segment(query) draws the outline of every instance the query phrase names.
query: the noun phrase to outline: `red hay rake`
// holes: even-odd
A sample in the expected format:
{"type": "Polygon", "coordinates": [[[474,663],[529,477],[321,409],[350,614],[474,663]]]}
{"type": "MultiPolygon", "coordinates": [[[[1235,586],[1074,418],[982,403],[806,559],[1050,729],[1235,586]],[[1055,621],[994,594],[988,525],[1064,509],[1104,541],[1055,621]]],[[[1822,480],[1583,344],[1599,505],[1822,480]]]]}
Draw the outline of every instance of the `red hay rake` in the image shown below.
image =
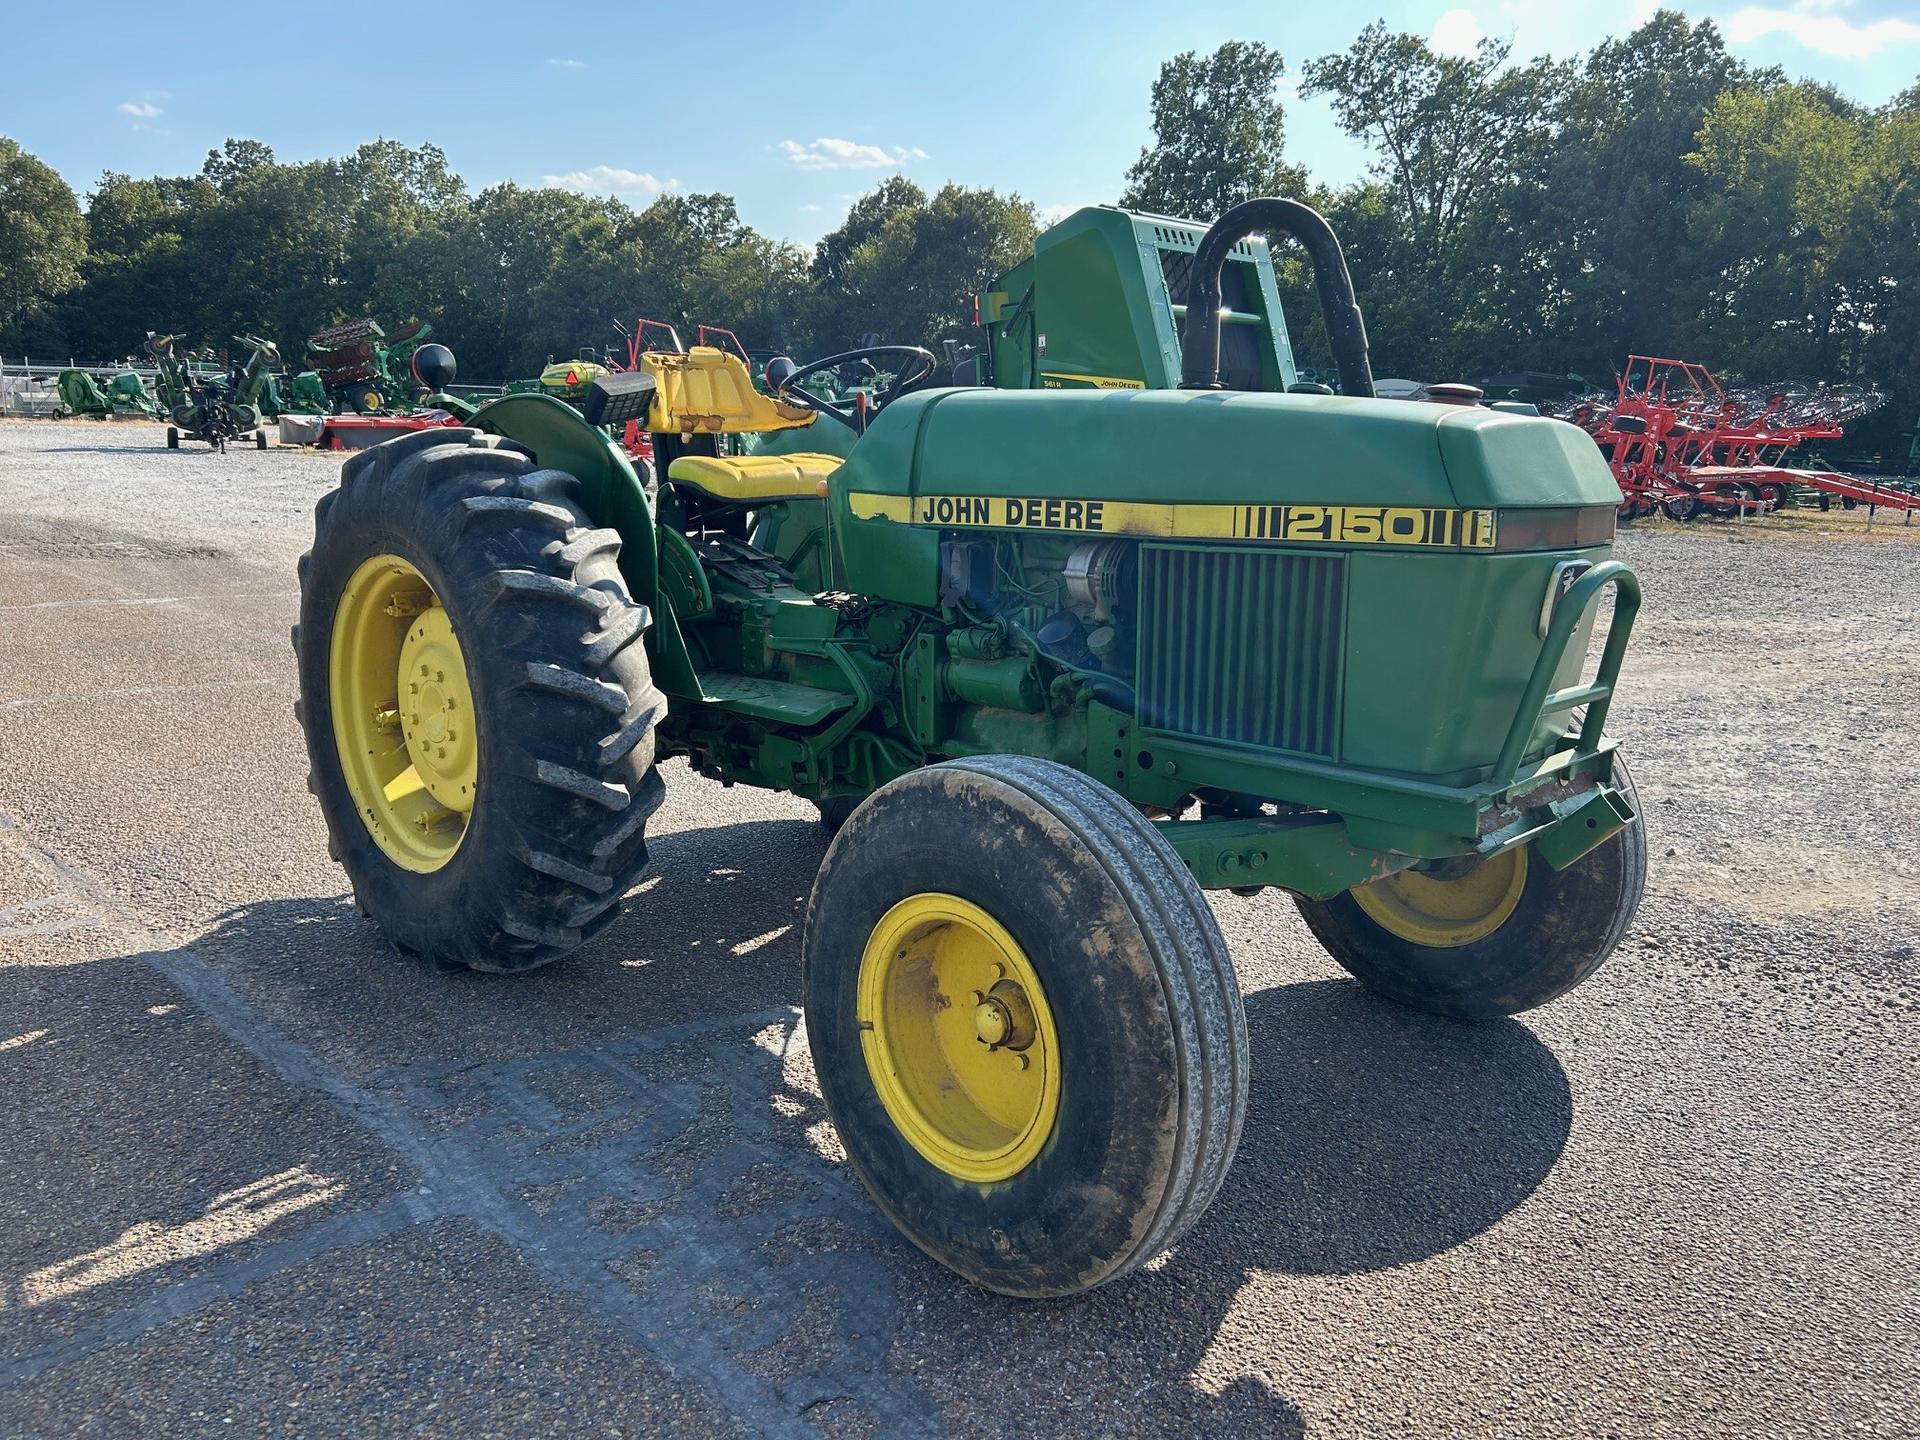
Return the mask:
{"type": "Polygon", "coordinates": [[[1675,519],[1690,520],[1704,513],[1724,517],[1776,509],[1789,502],[1798,486],[1815,492],[1823,510],[1836,495],[1850,508],[1858,503],[1910,512],[1920,508],[1920,494],[1830,471],[1788,468],[1783,461],[1796,445],[1842,438],[1845,423],[1884,405],[1885,395],[1866,386],[1787,383],[1725,390],[1705,366],[1685,360],[1633,355],[1620,376],[1615,397],[1585,396],[1565,406],[1559,415],[1589,431],[1606,457],[1621,491],[1620,518],[1628,520],[1660,510],[1675,519]]]}

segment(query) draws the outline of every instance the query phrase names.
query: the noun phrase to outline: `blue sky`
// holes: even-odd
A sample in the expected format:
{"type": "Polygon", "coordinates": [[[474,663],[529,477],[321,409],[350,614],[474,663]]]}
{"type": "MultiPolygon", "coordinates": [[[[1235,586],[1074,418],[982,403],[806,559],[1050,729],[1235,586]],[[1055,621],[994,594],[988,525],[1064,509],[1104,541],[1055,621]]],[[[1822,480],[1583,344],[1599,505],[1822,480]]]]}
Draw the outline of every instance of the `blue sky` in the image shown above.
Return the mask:
{"type": "MultiPolygon", "coordinates": [[[[534,5],[389,3],[369,9],[287,1],[242,9],[36,5],[9,15],[0,129],[54,166],[82,193],[108,168],[139,174],[194,172],[209,149],[231,134],[266,140],[284,160],[340,154],[375,136],[440,144],[473,188],[503,180],[573,185],[643,204],[664,188],[731,192],[748,222],[771,234],[808,242],[837,223],[849,200],[897,168],[929,188],[949,179],[1015,191],[1051,212],[1113,198],[1147,135],[1148,92],[1159,62],[1183,49],[1208,50],[1228,38],[1259,39],[1280,49],[1296,79],[1301,61],[1343,47],[1374,17],[1459,49],[1485,34],[1513,36],[1518,54],[1576,55],[1652,13],[1652,0],[1474,0],[1305,6],[1273,0],[1181,4],[1160,0],[968,0],[968,4],[800,3],[534,5]]],[[[1717,19],[1742,58],[1834,83],[1860,100],[1879,103],[1920,78],[1920,0],[1687,0],[1676,8],[1717,19]]],[[[1362,173],[1368,155],[1338,132],[1322,103],[1289,96],[1289,152],[1318,177],[1336,183],[1362,173]]]]}

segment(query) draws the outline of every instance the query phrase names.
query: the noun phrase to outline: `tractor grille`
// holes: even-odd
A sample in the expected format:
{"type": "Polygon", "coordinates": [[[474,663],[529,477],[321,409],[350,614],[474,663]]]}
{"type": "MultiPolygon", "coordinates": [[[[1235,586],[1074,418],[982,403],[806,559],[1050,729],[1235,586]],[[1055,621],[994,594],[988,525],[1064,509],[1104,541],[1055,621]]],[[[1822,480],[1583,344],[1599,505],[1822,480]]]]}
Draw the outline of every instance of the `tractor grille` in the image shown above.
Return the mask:
{"type": "Polygon", "coordinates": [[[1140,724],[1174,732],[1329,758],[1336,757],[1344,626],[1345,557],[1143,546],[1140,571],[1138,693],[1140,724]]]}

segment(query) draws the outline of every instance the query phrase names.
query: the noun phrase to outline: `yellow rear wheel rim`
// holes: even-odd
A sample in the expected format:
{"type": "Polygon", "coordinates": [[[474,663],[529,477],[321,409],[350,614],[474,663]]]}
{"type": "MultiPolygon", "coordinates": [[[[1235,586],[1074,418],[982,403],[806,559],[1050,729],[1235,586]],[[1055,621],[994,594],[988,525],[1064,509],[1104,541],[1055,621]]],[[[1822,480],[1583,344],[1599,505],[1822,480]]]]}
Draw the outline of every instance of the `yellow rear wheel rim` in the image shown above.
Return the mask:
{"type": "Polygon", "coordinates": [[[445,866],[464,839],[477,794],[478,741],[475,709],[463,651],[444,606],[417,567],[396,555],[371,556],[353,572],[336,607],[330,645],[329,673],[334,734],[344,779],[359,817],[382,852],[403,869],[426,874],[445,866]]]}
{"type": "Polygon", "coordinates": [[[1512,916],[1524,891],[1528,868],[1528,847],[1522,846],[1482,861],[1458,876],[1442,877],[1410,869],[1355,889],[1350,894],[1363,912],[1388,932],[1412,943],[1432,948],[1456,948],[1492,935],[1512,916]]]}
{"type": "Polygon", "coordinates": [[[953,895],[929,891],[903,899],[884,915],[871,933],[862,957],[857,988],[857,1016],[869,1076],[890,1119],[920,1155],[949,1176],[981,1185],[1009,1179],[1034,1162],[1053,1131],[1059,1111],[1061,1080],[1058,1034],[1039,979],[1024,951],[1004,927],[980,907],[953,895]]]}

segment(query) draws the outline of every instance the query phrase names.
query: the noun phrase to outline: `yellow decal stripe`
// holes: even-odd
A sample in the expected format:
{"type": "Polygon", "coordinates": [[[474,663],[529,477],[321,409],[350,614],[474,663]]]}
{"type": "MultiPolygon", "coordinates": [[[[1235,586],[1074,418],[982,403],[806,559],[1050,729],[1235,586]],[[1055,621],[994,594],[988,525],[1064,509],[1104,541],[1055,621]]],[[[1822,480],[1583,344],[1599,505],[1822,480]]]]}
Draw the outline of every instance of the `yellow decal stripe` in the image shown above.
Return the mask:
{"type": "Polygon", "coordinates": [[[1146,389],[1144,380],[1071,372],[1042,371],[1043,388],[1062,388],[1082,386],[1099,389],[1146,389]]]}
{"type": "Polygon", "coordinates": [[[854,517],[950,528],[985,528],[1183,539],[1225,539],[1257,542],[1367,544],[1476,549],[1495,548],[1498,517],[1493,509],[1455,509],[1443,507],[1185,504],[1086,499],[931,495],[914,498],[851,491],[849,500],[854,517]]]}

